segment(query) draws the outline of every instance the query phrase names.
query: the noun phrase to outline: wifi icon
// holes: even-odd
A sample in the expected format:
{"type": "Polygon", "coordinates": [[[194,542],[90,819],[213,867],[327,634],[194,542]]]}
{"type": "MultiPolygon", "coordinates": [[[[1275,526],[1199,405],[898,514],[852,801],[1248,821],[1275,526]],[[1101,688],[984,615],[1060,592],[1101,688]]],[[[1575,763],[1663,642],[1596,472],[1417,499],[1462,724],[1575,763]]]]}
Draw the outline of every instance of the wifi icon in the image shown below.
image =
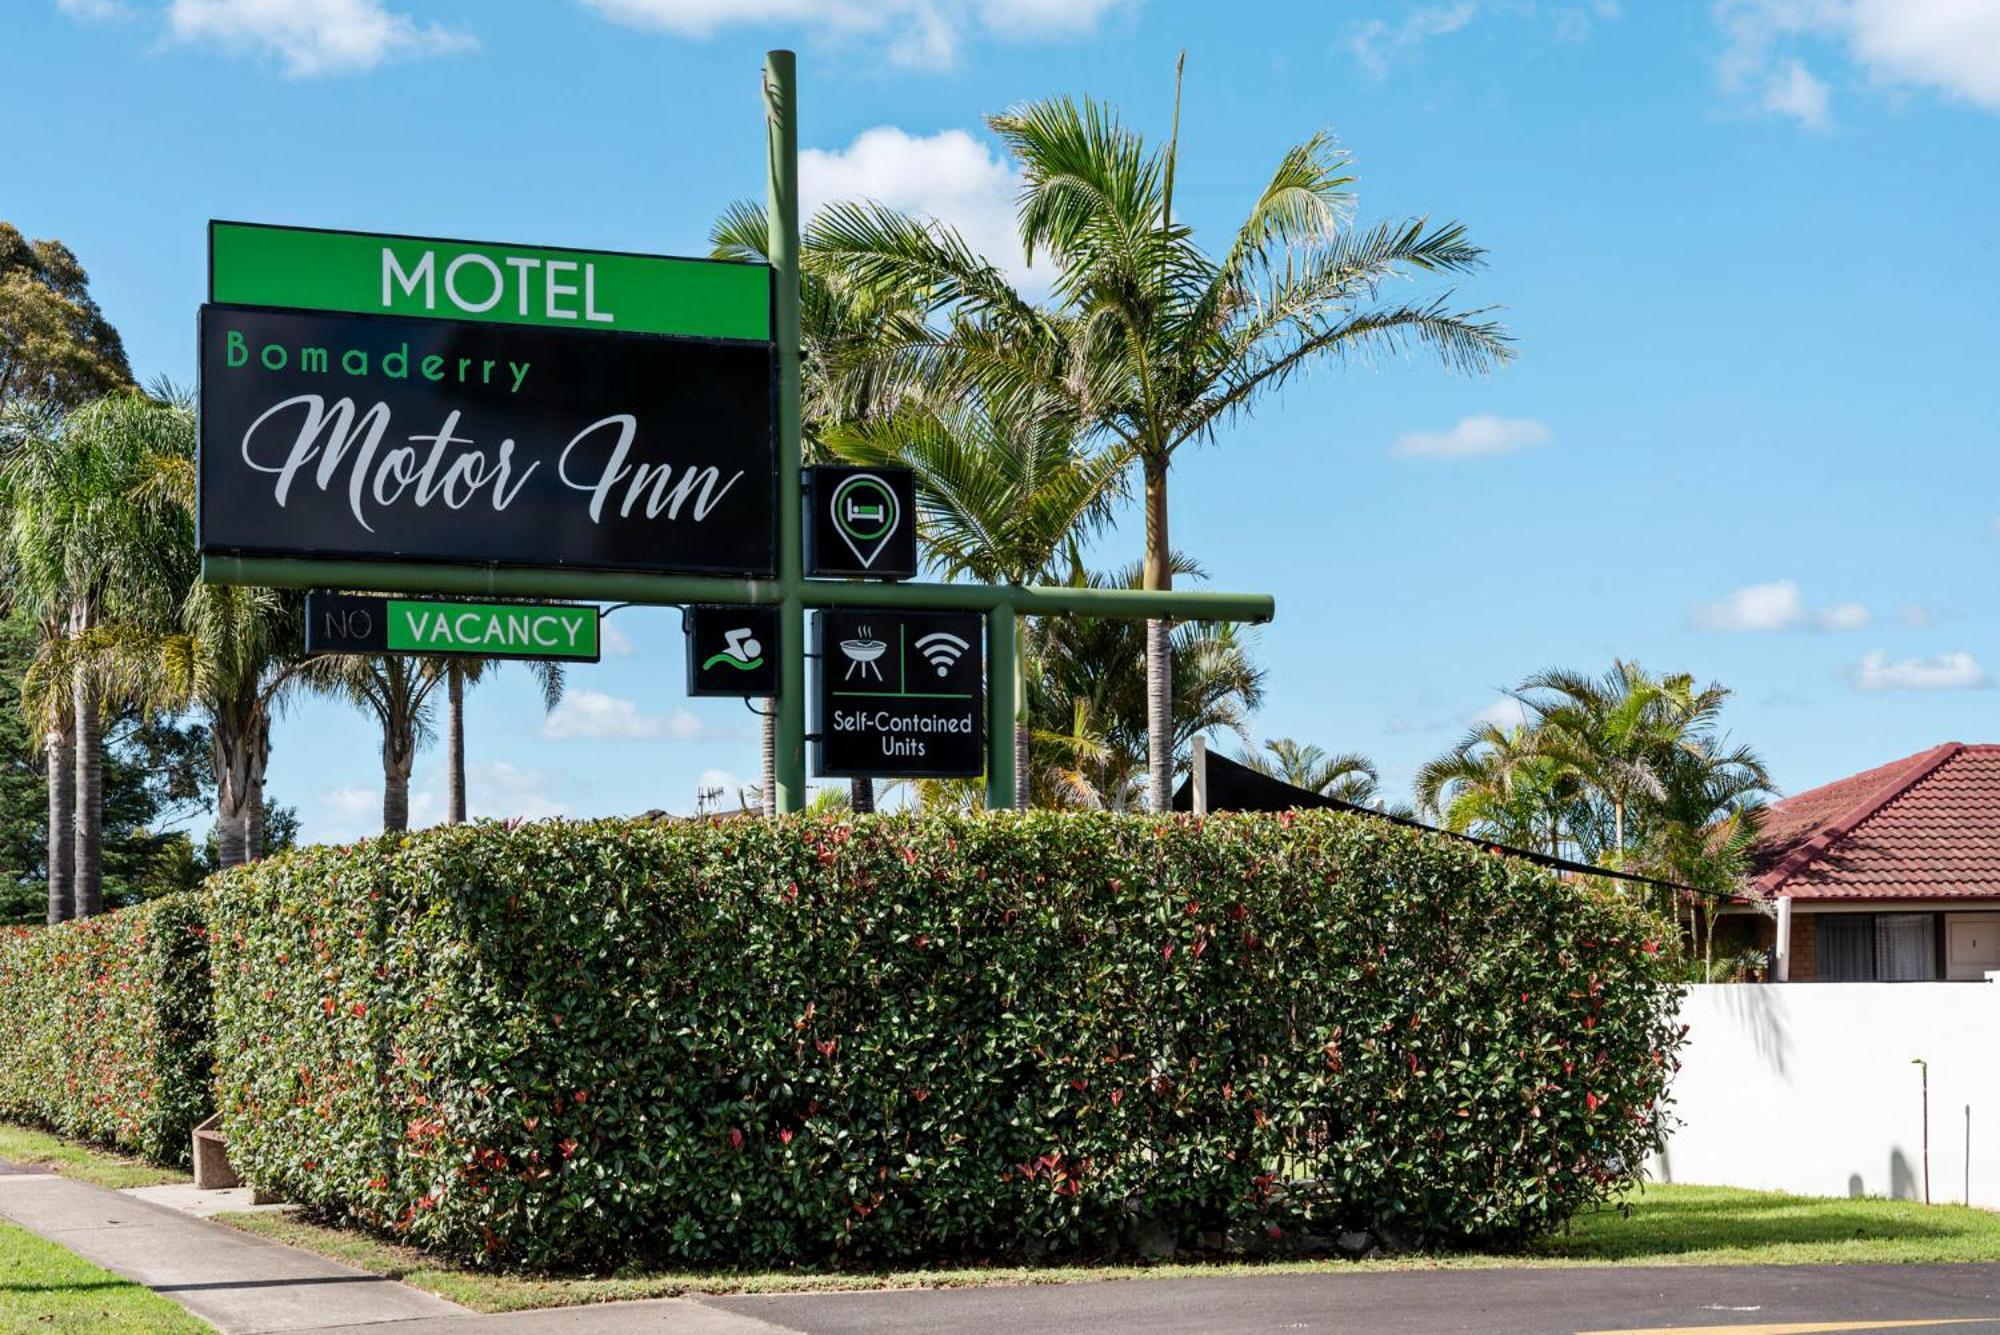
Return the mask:
{"type": "Polygon", "coordinates": [[[934,632],[918,638],[915,643],[917,649],[934,668],[940,678],[944,677],[971,646],[966,639],[944,632],[934,632]]]}

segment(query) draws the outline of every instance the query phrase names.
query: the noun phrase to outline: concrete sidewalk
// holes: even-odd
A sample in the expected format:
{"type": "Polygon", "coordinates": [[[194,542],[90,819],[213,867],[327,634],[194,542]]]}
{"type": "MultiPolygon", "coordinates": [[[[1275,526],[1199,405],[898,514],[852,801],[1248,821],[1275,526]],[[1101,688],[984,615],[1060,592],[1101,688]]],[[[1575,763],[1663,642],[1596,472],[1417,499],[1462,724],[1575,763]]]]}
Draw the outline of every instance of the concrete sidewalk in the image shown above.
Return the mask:
{"type": "Polygon", "coordinates": [[[51,1173],[0,1173],[0,1215],[96,1264],[156,1290],[227,1332],[313,1331],[334,1324],[354,1325],[469,1316],[462,1308],[403,1285],[125,1193],[71,1181],[51,1173]]]}
{"type": "Polygon", "coordinates": [[[66,1179],[30,1166],[0,1162],[0,1216],[99,1265],[161,1293],[226,1332],[375,1332],[379,1335],[535,1335],[540,1332],[657,1332],[661,1335],[770,1335],[781,1329],[753,1316],[720,1311],[691,1300],[666,1300],[483,1316],[399,1283],[209,1221],[208,1213],[247,1206],[248,1192],[202,1192],[184,1185],[114,1191],[66,1179]]]}

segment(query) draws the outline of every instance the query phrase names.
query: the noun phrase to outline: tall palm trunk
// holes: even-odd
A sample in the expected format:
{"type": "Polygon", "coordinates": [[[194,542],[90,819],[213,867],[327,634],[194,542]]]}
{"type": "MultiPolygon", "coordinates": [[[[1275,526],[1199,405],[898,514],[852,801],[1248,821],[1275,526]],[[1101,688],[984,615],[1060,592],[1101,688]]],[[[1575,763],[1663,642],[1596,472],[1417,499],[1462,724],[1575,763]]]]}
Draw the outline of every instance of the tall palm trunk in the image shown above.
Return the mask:
{"type": "MultiPolygon", "coordinates": [[[[1170,623],[1162,618],[1146,622],[1146,647],[1148,762],[1148,796],[1151,809],[1162,812],[1170,808],[1173,750],[1170,623]]],[[[1168,461],[1163,457],[1147,457],[1144,472],[1145,540],[1144,588],[1150,591],[1172,589],[1172,577],[1168,526],[1167,491],[1168,461]]]]}
{"type": "Polygon", "coordinates": [[[102,820],[102,743],[98,688],[88,672],[78,672],[74,686],[75,721],[74,730],[74,889],[75,917],[92,917],[103,912],[101,824],[102,820]]]}
{"type": "Polygon", "coordinates": [[[385,834],[407,831],[409,816],[409,788],[416,746],[415,721],[404,717],[398,712],[385,721],[382,751],[384,777],[383,824],[385,834]]]}
{"type": "Polygon", "coordinates": [[[1017,811],[1029,808],[1031,791],[1030,752],[1031,732],[1027,698],[1028,672],[1028,642],[1026,619],[1022,618],[1017,624],[1014,680],[1015,686],[1013,744],[1014,752],[1014,806],[1017,811]]]}
{"type": "Polygon", "coordinates": [[[1013,743],[1015,758],[1015,796],[1014,805],[1017,810],[1026,810],[1030,804],[1030,746],[1031,736],[1028,722],[1017,721],[1014,731],[1013,743]]]}
{"type": "Polygon", "coordinates": [[[383,752],[384,779],[383,812],[383,828],[385,833],[399,833],[407,830],[409,815],[409,787],[412,765],[406,750],[399,754],[386,742],[383,752]]]}
{"type": "Polygon", "coordinates": [[[261,709],[256,717],[248,783],[249,802],[246,817],[246,852],[249,860],[256,861],[266,855],[266,839],[264,803],[265,777],[268,766],[270,724],[268,716],[261,709]]]}
{"type": "Polygon", "coordinates": [[[465,762],[463,720],[464,698],[464,676],[455,664],[447,667],[447,822],[455,824],[466,821],[465,762]]]}
{"type": "Polygon", "coordinates": [[[778,701],[774,698],[763,700],[763,714],[761,734],[761,774],[763,814],[768,817],[776,815],[776,716],[778,701]]]}
{"type": "Polygon", "coordinates": [[[73,872],[74,862],[73,826],[74,822],[73,718],[66,717],[62,726],[48,730],[44,739],[48,771],[48,822],[45,851],[48,886],[48,923],[53,924],[73,918],[76,913],[73,872]]]}
{"type": "Polygon", "coordinates": [[[215,709],[212,719],[212,762],[217,788],[217,843],[220,866],[225,869],[243,864],[256,856],[251,845],[251,818],[255,805],[251,772],[254,756],[254,723],[240,701],[231,702],[233,707],[215,709]]]}
{"type": "Polygon", "coordinates": [[[876,810],[874,784],[872,778],[864,778],[850,779],[850,809],[856,813],[872,813],[876,810]]]}

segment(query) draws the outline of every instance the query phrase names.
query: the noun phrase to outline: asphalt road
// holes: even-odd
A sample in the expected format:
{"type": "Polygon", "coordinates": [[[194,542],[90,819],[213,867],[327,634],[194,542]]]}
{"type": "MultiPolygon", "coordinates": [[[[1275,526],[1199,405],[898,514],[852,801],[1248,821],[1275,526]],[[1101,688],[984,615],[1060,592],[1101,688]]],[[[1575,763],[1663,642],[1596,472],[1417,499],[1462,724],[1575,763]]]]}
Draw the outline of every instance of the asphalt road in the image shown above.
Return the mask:
{"type": "Polygon", "coordinates": [[[700,1304],[808,1335],[907,1335],[962,1331],[966,1335],[1074,1335],[1129,1331],[1160,1335],[1247,1335],[1294,1330],[1347,1335],[1447,1335],[1461,1331],[1507,1335],[1787,1335],[1920,1329],[1944,1334],[2000,1330],[2000,1264],[1959,1265],[1622,1268],[1415,1271],[1130,1281],[1029,1287],[706,1298],[700,1304]]]}

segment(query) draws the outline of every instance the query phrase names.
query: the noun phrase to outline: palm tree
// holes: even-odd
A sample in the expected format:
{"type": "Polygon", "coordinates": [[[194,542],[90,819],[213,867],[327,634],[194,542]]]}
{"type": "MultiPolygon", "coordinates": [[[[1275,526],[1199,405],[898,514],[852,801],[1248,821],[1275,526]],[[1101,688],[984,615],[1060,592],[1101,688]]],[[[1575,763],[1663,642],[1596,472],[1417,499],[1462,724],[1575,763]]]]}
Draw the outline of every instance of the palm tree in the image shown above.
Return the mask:
{"type": "MultiPolygon", "coordinates": [[[[944,324],[872,359],[878,386],[977,384],[993,396],[1059,394],[1079,424],[1109,437],[1138,462],[1144,483],[1145,588],[1170,589],[1173,575],[1168,524],[1168,474],[1178,450],[1190,441],[1212,439],[1224,423],[1316,361],[1421,344],[1460,370],[1482,370],[1509,356],[1507,336],[1479,312],[1450,310],[1447,298],[1384,302],[1379,289],[1395,276],[1469,273],[1484,261],[1461,226],[1415,219],[1351,231],[1350,161],[1326,133],[1315,134],[1286,152],[1219,259],[1202,251],[1172,211],[1179,120],[1164,152],[1151,148],[1103,105],[1058,97],[988,119],[1022,167],[1025,183],[1017,215],[1026,252],[1053,261],[1055,310],[1033,306],[946,227],[918,222],[876,205],[839,205],[823,213],[817,239],[821,263],[861,290],[921,292],[944,324]]],[[[1158,808],[1168,800],[1173,756],[1168,625],[1152,621],[1146,634],[1149,799],[1158,808]]]]}
{"type": "MultiPolygon", "coordinates": [[[[1029,649],[1028,696],[1036,743],[1044,749],[1034,766],[1060,804],[1132,809],[1147,804],[1148,745],[1154,730],[1147,710],[1146,629],[1131,620],[1075,616],[1039,619],[1034,625],[1029,649]]],[[[1168,733],[1174,771],[1185,770],[1195,735],[1229,731],[1248,744],[1247,718],[1262,702],[1264,672],[1251,658],[1245,632],[1231,623],[1187,623],[1174,626],[1171,662],[1174,713],[1168,733]]],[[[1143,581],[1143,568],[1131,565],[1108,576],[1087,574],[1073,554],[1067,582],[1077,586],[1135,588],[1143,581]]],[[[1201,572],[1184,558],[1175,557],[1175,573],[1194,577],[1201,572]]]]}
{"type": "MultiPolygon", "coordinates": [[[[271,724],[286,695],[297,685],[304,666],[304,598],[294,591],[203,583],[190,572],[176,630],[160,638],[158,653],[174,706],[193,705],[208,715],[217,806],[216,837],[219,864],[226,869],[264,856],[264,784],[269,762],[271,724]]],[[[155,455],[144,491],[194,516],[197,482],[192,452],[155,455]]],[[[155,391],[172,400],[187,402],[185,393],[163,384],[155,391]]]]}
{"type": "MultiPolygon", "coordinates": [[[[464,734],[464,696],[467,687],[478,684],[489,670],[497,667],[503,660],[455,657],[445,660],[447,695],[446,746],[447,752],[447,822],[455,824],[467,821],[464,734]]],[[[549,661],[531,661],[526,664],[540,687],[545,710],[553,710],[562,697],[565,681],[562,664],[549,661]]]]}
{"type": "MultiPolygon", "coordinates": [[[[192,453],[193,416],[186,406],[121,392],[101,398],[63,419],[16,432],[0,474],[7,524],[6,542],[16,595],[64,644],[44,657],[43,689],[68,685],[71,706],[74,795],[70,813],[74,844],[70,892],[76,917],[102,912],[102,722],[117,693],[143,678],[126,628],[164,626],[172,616],[172,594],[183,585],[194,545],[183,513],[148,499],[146,485],[155,457],[192,453]]],[[[62,836],[57,823],[49,832],[52,845],[62,836]]]]}
{"type": "Polygon", "coordinates": [[[1698,689],[1691,674],[1653,675],[1636,663],[1616,659],[1609,671],[1596,678],[1568,669],[1551,669],[1529,676],[1514,693],[1531,712],[1538,752],[1565,765],[1607,805],[1611,820],[1611,850],[1621,859],[1626,851],[1632,816],[1648,819],[1666,799],[1669,774],[1676,765],[1696,761],[1749,783],[1748,791],[1768,791],[1768,779],[1758,758],[1745,747],[1717,753],[1715,732],[1728,691],[1715,682],[1698,689]]]}
{"type": "Polygon", "coordinates": [[[170,679],[185,682],[187,702],[199,707],[209,718],[217,804],[216,835],[219,865],[226,868],[261,858],[265,853],[263,823],[265,776],[269,766],[271,723],[308,662],[303,655],[303,597],[291,591],[197,583],[188,592],[180,632],[162,645],[170,679]]]}
{"type": "Polygon", "coordinates": [[[1475,725],[1445,754],[1420,768],[1414,783],[1417,809],[1453,830],[1473,833],[1505,844],[1561,855],[1567,845],[1588,837],[1588,823],[1580,786],[1567,766],[1539,752],[1533,730],[1523,724],[1508,728],[1488,722],[1475,725]]]}
{"type": "Polygon", "coordinates": [[[433,693],[449,676],[444,660],[402,655],[336,655],[319,658],[307,669],[311,682],[321,690],[342,696],[374,717],[380,731],[384,787],[382,808],[384,833],[407,831],[409,816],[409,784],[417,752],[433,733],[433,693]]]}
{"type": "MultiPolygon", "coordinates": [[[[1081,448],[1072,423],[1057,413],[1031,410],[1023,416],[994,412],[988,400],[975,396],[937,413],[914,406],[872,421],[829,427],[825,441],[833,454],[858,465],[901,465],[913,470],[919,507],[919,531],[930,561],[948,578],[968,577],[987,584],[1025,585],[1048,576],[1058,555],[1103,523],[1124,471],[1125,460],[1115,452],[1089,453],[1081,448]]],[[[1014,721],[1015,806],[1027,807],[1031,794],[1031,719],[1024,714],[1014,721]]],[[[1017,637],[1016,680],[1027,679],[1027,636],[1017,637]]]]}
{"type": "Polygon", "coordinates": [[[1302,743],[1290,738],[1268,739],[1262,752],[1247,752],[1239,758],[1248,767],[1315,794],[1362,806],[1376,799],[1380,776],[1371,760],[1357,752],[1331,754],[1315,744],[1302,743]]]}

